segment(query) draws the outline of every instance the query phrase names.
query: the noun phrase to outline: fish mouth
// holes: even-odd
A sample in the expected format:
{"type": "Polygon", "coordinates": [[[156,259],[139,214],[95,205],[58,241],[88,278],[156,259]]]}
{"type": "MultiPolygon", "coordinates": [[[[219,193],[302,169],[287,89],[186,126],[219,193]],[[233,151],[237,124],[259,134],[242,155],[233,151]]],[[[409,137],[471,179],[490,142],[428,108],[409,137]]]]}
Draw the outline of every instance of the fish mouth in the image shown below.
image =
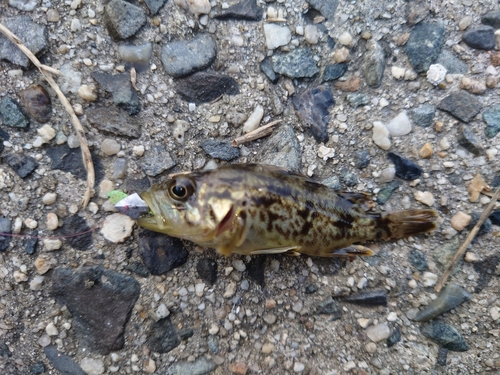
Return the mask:
{"type": "Polygon", "coordinates": [[[162,232],[168,229],[167,221],[162,211],[160,206],[154,196],[147,192],[142,192],[141,197],[145,202],[149,208],[149,213],[140,216],[137,220],[137,224],[142,227],[154,231],[158,231],[162,232]]]}

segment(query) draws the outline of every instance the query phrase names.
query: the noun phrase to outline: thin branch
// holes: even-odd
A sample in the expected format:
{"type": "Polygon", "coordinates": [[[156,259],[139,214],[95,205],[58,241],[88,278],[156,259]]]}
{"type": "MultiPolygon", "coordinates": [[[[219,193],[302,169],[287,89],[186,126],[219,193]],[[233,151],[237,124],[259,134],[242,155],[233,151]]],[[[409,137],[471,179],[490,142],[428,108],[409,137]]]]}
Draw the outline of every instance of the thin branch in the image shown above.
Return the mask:
{"type": "Polygon", "coordinates": [[[22,43],[20,39],[1,23],[0,24],[0,31],[26,55],[40,71],[55,92],[62,103],[66,111],[69,115],[76,132],[78,138],[80,142],[83,163],[87,173],[87,188],[82,201],[83,209],[87,206],[89,202],[95,182],[95,175],[93,162],[85,135],[85,132],[69,101],[62,92],[50,74],[63,75],[60,71],[47,66],[40,63],[36,56],[22,43]]]}
{"type": "Polygon", "coordinates": [[[500,196],[500,187],[498,187],[493,196],[490,202],[483,212],[479,219],[473,228],[469,233],[460,247],[455,254],[452,260],[446,269],[444,273],[439,281],[436,285],[434,290],[439,293],[446,282],[459,259],[463,256],[467,248],[477,234],[481,226],[491,213],[495,205],[495,203],[500,196]]]}
{"type": "Polygon", "coordinates": [[[252,141],[266,136],[272,133],[273,127],[282,122],[283,121],[279,119],[269,123],[250,132],[244,135],[234,139],[231,146],[236,147],[242,144],[247,143],[252,141]]]}

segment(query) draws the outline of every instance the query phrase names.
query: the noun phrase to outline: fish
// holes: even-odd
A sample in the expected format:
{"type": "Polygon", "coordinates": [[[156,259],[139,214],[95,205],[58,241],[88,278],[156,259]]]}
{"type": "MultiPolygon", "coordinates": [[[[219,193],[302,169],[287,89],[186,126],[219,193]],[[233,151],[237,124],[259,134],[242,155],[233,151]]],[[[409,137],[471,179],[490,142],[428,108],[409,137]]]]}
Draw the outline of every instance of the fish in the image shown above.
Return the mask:
{"type": "MultiPolygon", "coordinates": [[[[414,209],[385,213],[369,212],[374,205],[368,193],[337,191],[304,176],[278,167],[255,164],[235,164],[222,166],[213,170],[175,173],[169,176],[168,180],[156,184],[140,194],[149,213],[138,218],[137,222],[140,227],[190,241],[203,247],[216,249],[220,254],[228,256],[234,253],[250,255],[263,254],[274,254],[305,255],[323,257],[354,257],[358,255],[372,255],[373,251],[361,244],[367,241],[397,239],[425,233],[436,229],[437,211],[430,209],[414,209]]],[[[121,202],[121,208],[128,206],[121,202]]]]}

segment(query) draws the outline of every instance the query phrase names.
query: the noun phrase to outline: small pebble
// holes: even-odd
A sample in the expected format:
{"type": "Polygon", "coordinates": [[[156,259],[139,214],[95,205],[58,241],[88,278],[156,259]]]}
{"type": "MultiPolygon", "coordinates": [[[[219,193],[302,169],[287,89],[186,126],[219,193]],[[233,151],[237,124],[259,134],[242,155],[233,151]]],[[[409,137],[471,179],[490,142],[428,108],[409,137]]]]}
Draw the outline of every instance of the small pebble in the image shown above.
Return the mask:
{"type": "Polygon", "coordinates": [[[305,365],[300,362],[296,362],[294,363],[294,367],[293,369],[295,373],[300,373],[304,371],[305,367],[305,365]]]}
{"type": "Polygon", "coordinates": [[[468,226],[472,219],[472,216],[460,211],[461,212],[458,212],[451,218],[450,223],[453,228],[458,231],[462,231],[464,229],[468,226]]]}
{"type": "Polygon", "coordinates": [[[375,325],[374,325],[367,328],[366,333],[369,339],[373,341],[374,342],[378,342],[387,339],[390,335],[390,331],[389,326],[385,323],[380,323],[375,325]]]}
{"type": "Polygon", "coordinates": [[[45,330],[47,334],[47,335],[52,336],[56,336],[60,333],[59,332],[56,326],[51,322],[46,326],[45,330]]]}
{"type": "Polygon", "coordinates": [[[45,205],[50,205],[54,204],[57,198],[57,194],[55,193],[47,193],[43,196],[42,201],[45,205]]]}
{"type": "Polygon", "coordinates": [[[144,155],[145,149],[143,145],[138,145],[140,146],[134,146],[133,149],[133,155],[137,157],[140,157],[144,155]]]}
{"type": "Polygon", "coordinates": [[[432,64],[427,71],[427,80],[432,84],[435,86],[439,85],[440,83],[444,81],[447,73],[447,69],[443,66],[439,64],[432,64]]]}
{"type": "Polygon", "coordinates": [[[54,128],[53,128],[49,125],[45,125],[38,129],[37,128],[37,132],[39,135],[43,140],[46,143],[55,138],[56,134],[56,132],[54,128]]]}
{"type": "Polygon", "coordinates": [[[353,40],[352,36],[347,32],[343,32],[338,38],[338,41],[341,45],[346,46],[350,46],[353,40]]]}
{"type": "Polygon", "coordinates": [[[43,240],[43,243],[46,251],[52,251],[60,249],[62,246],[62,241],[59,239],[48,239],[48,238],[43,240]]]}
{"type": "Polygon", "coordinates": [[[113,139],[107,138],[102,141],[101,146],[101,151],[106,155],[111,156],[117,154],[120,150],[121,148],[120,143],[113,139]]]}
{"type": "Polygon", "coordinates": [[[223,296],[225,298],[229,298],[233,296],[235,294],[236,290],[236,283],[232,282],[230,282],[226,287],[223,296]]]}
{"type": "Polygon", "coordinates": [[[59,221],[57,216],[56,214],[51,212],[47,214],[46,225],[48,230],[55,230],[57,229],[59,225],[59,221]]]}
{"type": "Polygon", "coordinates": [[[437,283],[438,277],[437,275],[431,272],[424,272],[422,276],[422,279],[424,286],[428,287],[432,287],[433,286],[437,283]]]}
{"type": "Polygon", "coordinates": [[[418,201],[428,206],[432,206],[434,204],[435,200],[431,192],[425,191],[427,192],[417,191],[414,194],[414,198],[418,201]]]}
{"type": "Polygon", "coordinates": [[[83,371],[89,375],[99,375],[104,374],[105,370],[104,363],[101,359],[97,359],[86,357],[81,360],[80,365],[83,371]]]}
{"type": "Polygon", "coordinates": [[[313,45],[318,43],[320,39],[320,34],[317,26],[309,24],[305,26],[304,31],[304,37],[306,41],[310,44],[314,44],[313,45]]]}
{"type": "Polygon", "coordinates": [[[98,98],[94,88],[88,85],[83,84],[85,85],[80,86],[78,90],[78,95],[83,99],[89,101],[96,101],[97,99],[98,98]]]}
{"type": "Polygon", "coordinates": [[[344,47],[343,47],[338,50],[335,51],[333,55],[333,58],[336,63],[341,63],[348,62],[350,59],[350,53],[348,49],[344,47]]]}
{"type": "Polygon", "coordinates": [[[264,114],[264,110],[262,106],[258,104],[252,113],[248,118],[243,125],[243,133],[247,133],[258,128],[262,119],[264,114]]]}
{"type": "Polygon", "coordinates": [[[373,124],[373,132],[372,139],[377,146],[384,150],[388,150],[391,146],[391,141],[389,137],[389,132],[387,128],[383,123],[379,121],[375,121],[373,124]]]}
{"type": "Polygon", "coordinates": [[[482,82],[465,77],[463,77],[461,83],[461,87],[470,92],[474,94],[480,95],[485,93],[486,91],[486,83],[482,82]]]}
{"type": "Polygon", "coordinates": [[[424,159],[427,159],[432,157],[433,151],[432,145],[428,142],[423,145],[423,146],[419,151],[419,156],[424,159]]]}

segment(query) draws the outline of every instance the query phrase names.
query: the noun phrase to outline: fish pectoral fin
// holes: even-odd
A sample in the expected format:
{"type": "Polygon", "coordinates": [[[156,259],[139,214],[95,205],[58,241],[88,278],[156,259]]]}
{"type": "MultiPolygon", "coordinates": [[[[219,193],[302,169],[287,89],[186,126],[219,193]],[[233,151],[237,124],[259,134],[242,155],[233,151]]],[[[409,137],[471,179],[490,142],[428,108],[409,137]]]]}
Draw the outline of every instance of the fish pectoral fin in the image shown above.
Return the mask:
{"type": "Polygon", "coordinates": [[[319,256],[338,257],[344,257],[367,256],[373,256],[373,251],[367,247],[360,245],[351,245],[351,246],[344,248],[327,251],[328,255],[324,253],[318,254],[319,256]]]}
{"type": "Polygon", "coordinates": [[[286,253],[287,255],[298,256],[300,255],[300,246],[287,246],[289,247],[273,248],[267,249],[255,250],[247,254],[251,255],[272,254],[279,254],[286,253]]]}
{"type": "MultiPolygon", "coordinates": [[[[225,243],[225,244],[218,247],[217,250],[219,253],[225,256],[230,256],[235,248],[239,247],[245,240],[247,233],[248,229],[245,221],[240,217],[235,217],[231,226],[229,230],[230,234],[229,242],[225,243]]],[[[220,234],[218,232],[217,236],[223,234],[224,232],[220,234]]]]}

